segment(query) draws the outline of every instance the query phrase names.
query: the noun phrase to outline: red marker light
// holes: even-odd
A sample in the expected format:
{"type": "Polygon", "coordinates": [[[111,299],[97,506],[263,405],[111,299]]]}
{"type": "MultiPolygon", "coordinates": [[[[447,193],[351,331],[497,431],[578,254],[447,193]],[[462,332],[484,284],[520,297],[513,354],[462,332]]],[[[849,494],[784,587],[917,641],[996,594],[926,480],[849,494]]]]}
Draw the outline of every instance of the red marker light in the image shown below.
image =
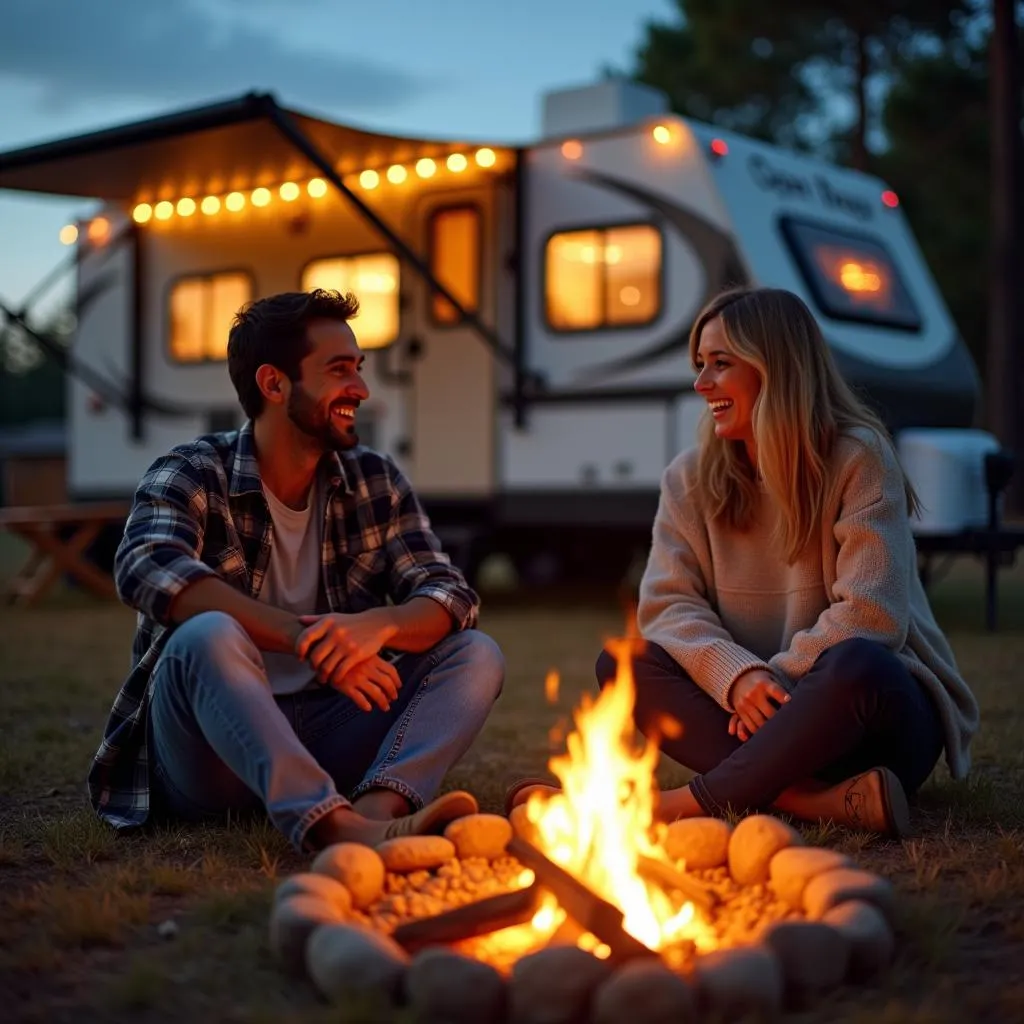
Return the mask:
{"type": "Polygon", "coordinates": [[[723,157],[728,154],[728,145],[723,139],[715,138],[710,142],[710,149],[713,154],[718,157],[723,157]]]}
{"type": "Polygon", "coordinates": [[[899,199],[896,193],[890,190],[884,190],[881,195],[881,200],[884,205],[890,208],[896,208],[899,204],[899,199]]]}

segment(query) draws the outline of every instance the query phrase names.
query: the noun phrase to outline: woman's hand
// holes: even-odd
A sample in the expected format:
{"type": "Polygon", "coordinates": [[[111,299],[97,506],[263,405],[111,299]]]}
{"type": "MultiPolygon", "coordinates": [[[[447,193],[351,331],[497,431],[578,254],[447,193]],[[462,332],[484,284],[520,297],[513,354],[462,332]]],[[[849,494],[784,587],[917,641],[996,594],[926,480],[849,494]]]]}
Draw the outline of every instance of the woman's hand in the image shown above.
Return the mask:
{"type": "Polygon", "coordinates": [[[735,680],[730,691],[730,699],[735,711],[730,721],[729,732],[745,742],[769,719],[774,716],[780,705],[789,701],[791,697],[770,672],[762,669],[750,669],[735,680]]]}

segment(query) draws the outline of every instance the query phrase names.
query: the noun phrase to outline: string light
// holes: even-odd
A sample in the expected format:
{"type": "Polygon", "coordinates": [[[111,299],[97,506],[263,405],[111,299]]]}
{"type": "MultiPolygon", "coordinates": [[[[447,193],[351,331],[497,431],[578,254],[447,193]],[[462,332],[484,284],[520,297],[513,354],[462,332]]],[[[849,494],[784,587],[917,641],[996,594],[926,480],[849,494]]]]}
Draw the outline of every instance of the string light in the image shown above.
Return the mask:
{"type": "MultiPolygon", "coordinates": [[[[189,196],[152,202],[139,202],[132,210],[132,218],[138,224],[170,220],[173,216],[189,217],[200,211],[208,217],[225,210],[233,214],[244,210],[247,204],[259,208],[268,207],[276,198],[289,203],[298,200],[304,192],[312,199],[320,199],[328,195],[329,185],[323,178],[315,177],[304,182],[286,181],[273,188],[262,186],[254,188],[251,192],[233,191],[224,195],[207,195],[201,199],[189,196]]],[[[455,152],[439,160],[424,156],[409,164],[396,163],[380,168],[366,168],[351,180],[350,187],[360,187],[368,192],[377,189],[385,183],[396,186],[406,183],[412,174],[423,180],[434,178],[443,167],[453,174],[460,174],[469,168],[471,160],[478,168],[487,169],[498,167],[500,155],[491,147],[481,147],[469,153],[455,152]]],[[[66,245],[72,245],[79,239],[76,225],[67,225],[60,231],[60,241],[66,245]]],[[[92,241],[98,241],[106,235],[97,222],[103,218],[94,218],[86,229],[92,241]]],[[[109,223],[104,231],[109,233],[109,223]]]]}

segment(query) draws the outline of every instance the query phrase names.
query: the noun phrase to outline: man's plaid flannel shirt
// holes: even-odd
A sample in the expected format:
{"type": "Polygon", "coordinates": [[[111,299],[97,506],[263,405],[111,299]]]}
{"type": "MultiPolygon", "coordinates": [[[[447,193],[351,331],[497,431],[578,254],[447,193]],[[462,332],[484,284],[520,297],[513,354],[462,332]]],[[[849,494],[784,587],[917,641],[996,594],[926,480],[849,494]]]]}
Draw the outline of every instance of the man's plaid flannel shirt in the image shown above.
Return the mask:
{"type": "MultiPolygon", "coordinates": [[[[144,824],[150,811],[150,788],[146,733],[153,670],[171,632],[169,612],[174,597],[192,582],[214,574],[255,599],[265,577],[272,545],[272,526],[259,475],[251,422],[236,431],[209,435],[174,449],[151,466],[139,484],[114,564],[118,596],[139,612],[129,675],[117,695],[88,778],[90,797],[97,814],[120,829],[144,824]]],[[[328,498],[322,549],[322,591],[331,612],[357,612],[421,595],[435,600],[448,610],[459,630],[476,624],[479,600],[442,550],[410,483],[388,457],[362,447],[326,455],[320,467],[328,498]]]]}

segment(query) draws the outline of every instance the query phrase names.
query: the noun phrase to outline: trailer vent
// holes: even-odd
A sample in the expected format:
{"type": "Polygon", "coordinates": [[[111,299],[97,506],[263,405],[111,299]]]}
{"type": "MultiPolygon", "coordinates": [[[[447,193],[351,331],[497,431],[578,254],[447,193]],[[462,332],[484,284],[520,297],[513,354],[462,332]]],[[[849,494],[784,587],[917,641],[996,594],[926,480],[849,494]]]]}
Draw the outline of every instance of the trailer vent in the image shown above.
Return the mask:
{"type": "Polygon", "coordinates": [[[600,132],[623,127],[665,114],[670,110],[666,94],[644,84],[624,79],[612,78],[588,86],[550,91],[543,96],[542,135],[549,138],[600,132]]]}

